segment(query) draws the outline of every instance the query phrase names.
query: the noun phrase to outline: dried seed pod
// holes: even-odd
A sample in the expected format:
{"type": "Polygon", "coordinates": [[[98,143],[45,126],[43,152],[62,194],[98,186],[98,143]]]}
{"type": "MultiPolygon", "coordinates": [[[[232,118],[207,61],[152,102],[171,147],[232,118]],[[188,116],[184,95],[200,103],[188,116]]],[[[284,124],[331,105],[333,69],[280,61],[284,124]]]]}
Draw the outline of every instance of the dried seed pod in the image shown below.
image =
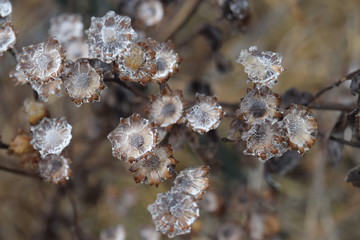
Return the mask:
{"type": "Polygon", "coordinates": [[[179,122],[183,114],[184,105],[182,101],[183,96],[181,90],[176,90],[171,92],[166,88],[164,88],[161,93],[158,97],[151,96],[151,101],[147,106],[145,110],[149,116],[150,120],[156,124],[161,127],[168,127],[179,122]]]}
{"type": "MultiPolygon", "coordinates": [[[[11,23],[10,22],[6,22],[1,24],[0,25],[0,56],[2,56],[4,52],[5,52],[9,49],[13,48],[16,42],[16,37],[15,32],[11,23]]],[[[0,10],[1,8],[1,2],[0,4],[0,10]]]]}
{"type": "Polygon", "coordinates": [[[173,190],[163,193],[157,194],[157,199],[153,204],[149,205],[147,209],[151,214],[157,231],[167,235],[170,238],[189,233],[191,230],[191,226],[196,220],[199,216],[199,209],[198,204],[195,198],[190,195],[180,191],[173,190]]]}
{"type": "Polygon", "coordinates": [[[156,73],[152,78],[152,80],[158,82],[158,83],[162,83],[169,79],[175,72],[178,72],[180,63],[182,59],[175,51],[172,43],[170,40],[165,43],[159,43],[156,41],[150,38],[149,37],[146,41],[150,48],[156,53],[155,58],[156,63],[157,67],[157,71],[156,73]]]}
{"type": "Polygon", "coordinates": [[[68,146],[72,137],[71,133],[72,127],[68,123],[64,117],[59,118],[43,118],[39,124],[30,128],[33,134],[33,138],[30,143],[32,144],[35,149],[39,151],[42,157],[51,154],[59,155],[63,150],[67,146],[68,146]]]}
{"type": "Polygon", "coordinates": [[[150,49],[147,44],[143,42],[137,43],[130,43],[126,45],[119,54],[119,58],[117,62],[117,66],[119,75],[121,80],[136,82],[141,82],[139,83],[144,84],[151,79],[156,72],[155,52],[150,49]]]}
{"type": "Polygon", "coordinates": [[[252,124],[266,120],[270,121],[272,123],[276,122],[283,115],[278,111],[280,104],[280,97],[276,94],[271,91],[269,87],[262,87],[258,89],[257,88],[249,89],[248,92],[241,100],[239,108],[235,113],[238,118],[244,120],[247,124],[252,124]]]}
{"type": "Polygon", "coordinates": [[[253,125],[249,131],[243,133],[242,138],[246,143],[246,148],[244,151],[244,155],[249,155],[256,156],[260,161],[265,161],[273,157],[279,157],[288,150],[288,146],[287,142],[288,140],[286,131],[283,122],[280,121],[273,124],[270,121],[266,120],[262,123],[258,123],[253,125]]]}
{"type": "Polygon", "coordinates": [[[191,167],[181,171],[177,176],[174,181],[173,184],[172,189],[184,192],[193,196],[198,200],[202,198],[202,196],[208,188],[210,184],[210,181],[208,177],[209,172],[210,168],[209,166],[198,166],[196,167],[191,167]]]}
{"type": "Polygon", "coordinates": [[[111,228],[106,229],[102,231],[101,230],[100,236],[100,240],[125,240],[126,238],[126,233],[123,225],[120,224],[116,226],[111,228]]]}
{"type": "Polygon", "coordinates": [[[162,4],[161,1],[157,0],[144,0],[146,1],[141,1],[137,7],[136,16],[138,18],[143,22],[145,26],[150,27],[154,26],[162,20],[164,15],[164,9],[162,4]]]}
{"type": "Polygon", "coordinates": [[[72,101],[78,108],[82,103],[93,102],[99,102],[101,93],[106,87],[103,81],[103,77],[101,72],[94,69],[89,63],[88,59],[79,59],[78,61],[72,62],[67,63],[65,73],[62,77],[63,82],[66,89],[72,101]]]}
{"type": "Polygon", "coordinates": [[[112,151],[113,155],[121,160],[128,161],[132,161],[143,156],[145,154],[153,150],[157,142],[157,132],[152,123],[148,120],[143,118],[138,114],[134,114],[127,118],[120,118],[120,122],[118,126],[107,136],[112,144],[112,151]]]}
{"type": "Polygon", "coordinates": [[[137,161],[132,163],[132,166],[128,169],[135,174],[134,179],[136,183],[140,183],[139,182],[157,186],[163,181],[173,177],[174,173],[175,166],[178,162],[172,155],[172,149],[169,145],[162,147],[157,147],[152,151],[146,154],[137,161]]]}
{"type": "Polygon", "coordinates": [[[205,133],[209,131],[217,128],[220,124],[221,120],[223,116],[223,111],[221,106],[217,102],[217,97],[207,96],[203,94],[196,93],[196,103],[191,108],[187,109],[185,117],[188,127],[190,127],[195,131],[201,134],[205,133]]]}
{"type": "Polygon", "coordinates": [[[91,58],[99,58],[107,63],[110,63],[116,59],[121,50],[128,44],[133,41],[137,40],[137,33],[133,29],[131,25],[131,20],[129,17],[117,15],[114,11],[109,11],[106,15],[101,18],[91,17],[91,26],[86,32],[88,36],[89,54],[91,58]]]}
{"type": "Polygon", "coordinates": [[[70,42],[70,41],[75,40],[79,40],[83,38],[83,26],[82,19],[81,15],[75,14],[69,14],[65,13],[60,15],[56,17],[52,17],[50,20],[50,24],[51,24],[49,32],[50,35],[55,38],[62,44],[68,45],[66,44],[70,42]]]}
{"type": "Polygon", "coordinates": [[[304,152],[310,149],[314,144],[316,139],[318,128],[317,120],[315,118],[309,108],[296,104],[292,104],[286,111],[283,121],[288,134],[289,140],[289,147],[293,150],[297,150],[300,154],[304,154],[304,152]]]}
{"type": "Polygon", "coordinates": [[[44,117],[49,117],[50,114],[49,111],[45,105],[45,104],[40,102],[29,99],[26,99],[24,102],[24,110],[28,121],[31,125],[35,125],[39,123],[44,117]]]}
{"type": "Polygon", "coordinates": [[[61,96],[61,88],[63,83],[60,78],[55,80],[44,83],[30,82],[31,85],[34,91],[36,91],[41,101],[47,102],[50,95],[54,95],[61,96]]]}
{"type": "Polygon", "coordinates": [[[44,158],[40,160],[38,164],[39,172],[42,178],[46,181],[56,184],[64,182],[70,178],[71,174],[71,170],[69,164],[70,164],[70,160],[62,156],[49,154],[51,155],[48,155],[44,158]]]}
{"type": "Polygon", "coordinates": [[[48,41],[25,47],[22,48],[22,52],[19,56],[19,62],[16,67],[16,71],[22,71],[26,75],[30,82],[35,82],[38,84],[42,84],[50,80],[54,80],[58,78],[59,74],[63,71],[64,52],[61,46],[57,40],[50,38],[48,41]]]}
{"type": "Polygon", "coordinates": [[[257,46],[251,46],[248,50],[246,49],[242,50],[238,59],[237,62],[241,64],[245,67],[245,71],[248,75],[250,81],[260,86],[266,86],[271,87],[277,83],[277,79],[281,72],[285,70],[281,65],[282,57],[279,53],[276,53],[268,51],[258,51],[257,46]]]}
{"type": "Polygon", "coordinates": [[[0,0],[0,14],[1,18],[9,17],[11,15],[12,11],[12,6],[10,1],[8,0],[0,0]]]}

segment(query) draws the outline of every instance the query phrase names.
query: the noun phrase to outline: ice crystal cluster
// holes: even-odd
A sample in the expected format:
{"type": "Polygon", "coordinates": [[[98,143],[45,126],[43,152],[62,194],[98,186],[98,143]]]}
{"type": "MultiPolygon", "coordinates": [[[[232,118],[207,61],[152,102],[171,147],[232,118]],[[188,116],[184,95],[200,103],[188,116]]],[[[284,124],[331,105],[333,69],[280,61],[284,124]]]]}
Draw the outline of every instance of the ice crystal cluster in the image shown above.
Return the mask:
{"type": "Polygon", "coordinates": [[[231,123],[228,137],[236,140],[235,133],[240,132],[237,138],[246,142],[246,148],[243,154],[256,156],[260,160],[265,161],[273,157],[278,157],[290,150],[295,150],[302,154],[313,146],[317,135],[317,122],[311,111],[307,107],[299,105],[293,104],[287,109],[280,111],[280,99],[278,95],[272,92],[271,88],[277,83],[277,78],[284,69],[281,65],[282,58],[280,54],[267,51],[263,52],[253,46],[248,49],[242,50],[237,61],[243,65],[250,81],[254,83],[254,87],[248,90],[247,94],[240,101],[239,108],[235,113],[236,117],[231,123]]]}

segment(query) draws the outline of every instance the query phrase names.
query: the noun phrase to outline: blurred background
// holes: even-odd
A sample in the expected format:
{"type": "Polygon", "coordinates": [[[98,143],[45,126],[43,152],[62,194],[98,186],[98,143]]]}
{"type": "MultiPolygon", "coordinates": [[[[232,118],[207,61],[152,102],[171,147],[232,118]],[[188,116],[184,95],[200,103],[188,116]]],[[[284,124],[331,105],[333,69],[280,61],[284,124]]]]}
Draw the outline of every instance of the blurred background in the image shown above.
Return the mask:
{"type": "MultiPolygon", "coordinates": [[[[193,101],[195,92],[211,93],[217,96],[220,103],[224,103],[225,112],[234,113],[233,104],[238,104],[249,86],[242,66],[235,62],[241,50],[256,45],[259,49],[281,53],[286,71],[282,73],[273,91],[283,96],[291,87],[303,92],[315,93],[353,71],[360,68],[360,0],[339,1],[331,0],[249,0],[249,8],[245,8],[241,19],[232,19],[219,4],[227,1],[195,0],[163,0],[164,14],[162,21],[151,27],[146,27],[136,14],[136,1],[114,0],[13,0],[12,22],[17,32],[17,48],[44,41],[49,37],[50,18],[63,13],[78,13],[82,15],[85,29],[89,28],[91,16],[101,17],[109,10],[132,16],[134,28],[141,33],[158,41],[173,40],[176,51],[183,57],[179,72],[167,81],[172,89],[181,89],[186,100],[193,101]]],[[[360,164],[359,149],[345,146],[341,158],[334,159],[329,155],[327,139],[341,112],[315,109],[314,113],[319,123],[319,136],[314,147],[304,155],[293,169],[286,173],[275,169],[271,180],[280,186],[276,191],[264,179],[264,165],[255,158],[242,155],[245,146],[210,140],[214,137],[226,137],[231,119],[225,118],[217,131],[199,137],[200,147],[186,141],[182,144],[186,131],[180,127],[174,129],[179,145],[173,156],[181,162],[176,166],[178,171],[193,165],[204,164],[204,159],[212,163],[211,185],[201,204],[201,216],[194,225],[192,233],[174,239],[282,239],[297,240],[304,239],[349,240],[360,239],[360,211],[359,207],[360,197],[358,190],[344,180],[349,169],[360,164]]],[[[105,136],[117,126],[120,117],[127,117],[133,113],[142,113],[146,102],[119,86],[109,83],[100,103],[84,104],[78,109],[65,94],[61,97],[51,97],[47,104],[52,117],[65,116],[73,128],[73,139],[64,154],[72,159],[73,177],[66,186],[54,185],[32,177],[0,171],[0,239],[99,239],[101,231],[122,224],[126,233],[125,239],[140,239],[141,230],[153,226],[151,216],[145,207],[156,200],[156,194],[170,190],[172,180],[165,181],[157,188],[135,183],[127,165],[112,156],[110,143],[105,136]]],[[[16,86],[8,73],[15,68],[16,62],[11,54],[6,53],[0,59],[0,134],[4,143],[9,143],[20,129],[29,130],[23,109],[23,100],[34,97],[30,86],[16,86]]],[[[349,92],[349,84],[346,82],[322,96],[315,104],[328,106],[339,104],[353,106],[356,100],[349,92]]],[[[0,150],[0,165],[30,173],[36,173],[31,164],[0,150]]],[[[147,93],[156,93],[158,88],[153,83],[139,89],[147,93]]],[[[345,139],[351,139],[345,130],[345,139]]]]}

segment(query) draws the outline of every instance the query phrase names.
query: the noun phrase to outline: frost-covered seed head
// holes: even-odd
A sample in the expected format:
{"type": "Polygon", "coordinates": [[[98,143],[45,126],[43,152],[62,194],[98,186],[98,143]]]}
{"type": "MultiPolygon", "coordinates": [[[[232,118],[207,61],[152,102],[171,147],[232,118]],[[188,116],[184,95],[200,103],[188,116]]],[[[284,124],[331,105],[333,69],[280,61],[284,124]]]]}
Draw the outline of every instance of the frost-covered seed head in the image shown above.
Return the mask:
{"type": "Polygon", "coordinates": [[[132,161],[143,156],[145,154],[153,150],[157,142],[157,132],[149,120],[143,118],[138,114],[134,114],[127,118],[120,118],[120,122],[118,126],[108,135],[108,138],[112,144],[112,151],[114,156],[122,160],[127,161],[132,161]]]}
{"type": "Polygon", "coordinates": [[[278,95],[274,93],[267,87],[262,87],[258,89],[256,88],[249,90],[247,94],[241,100],[239,108],[235,113],[238,118],[243,120],[249,124],[253,124],[260,121],[268,120],[273,123],[277,121],[281,117],[281,113],[278,110],[280,103],[280,99],[278,95]]]}
{"type": "Polygon", "coordinates": [[[15,83],[15,85],[23,85],[29,83],[29,81],[27,77],[22,71],[18,71],[14,69],[15,70],[13,70],[9,73],[9,77],[11,77],[15,83]]]}
{"type": "Polygon", "coordinates": [[[52,95],[62,96],[61,95],[61,88],[63,83],[60,78],[55,80],[43,83],[31,82],[30,83],[34,91],[36,91],[41,101],[47,102],[49,97],[52,95]]]}
{"type": "Polygon", "coordinates": [[[137,8],[137,12],[136,17],[138,18],[148,27],[154,26],[156,24],[161,21],[164,15],[164,9],[162,4],[161,1],[157,0],[147,0],[145,1],[141,1],[137,8]]]}
{"type": "Polygon", "coordinates": [[[70,160],[62,156],[56,155],[47,155],[46,157],[40,160],[38,164],[39,170],[39,172],[42,178],[46,181],[57,184],[65,181],[69,179],[71,175],[71,170],[69,166],[70,162],[70,160]]]}
{"type": "Polygon", "coordinates": [[[72,137],[71,132],[72,126],[68,124],[64,117],[59,118],[43,118],[39,124],[30,128],[33,134],[33,138],[31,141],[31,143],[35,149],[39,151],[42,157],[51,154],[59,155],[63,150],[67,146],[68,146],[72,137]]]}
{"type": "Polygon", "coordinates": [[[82,19],[81,15],[75,14],[62,14],[58,16],[51,18],[50,21],[51,24],[49,32],[50,35],[55,38],[62,44],[63,44],[67,45],[70,41],[75,40],[81,40],[83,37],[83,26],[82,19]]]}
{"type": "MultiPolygon", "coordinates": [[[[11,23],[7,22],[6,23],[2,23],[0,26],[0,56],[2,56],[4,52],[6,52],[8,49],[13,48],[16,42],[16,39],[15,32],[11,23]]],[[[0,6],[1,8],[1,4],[0,6]]]]}
{"type": "Polygon", "coordinates": [[[89,54],[91,58],[99,58],[103,61],[110,63],[115,60],[122,49],[128,44],[133,41],[137,40],[137,33],[133,29],[131,25],[131,20],[129,17],[117,15],[114,11],[109,11],[106,15],[101,18],[91,17],[91,26],[86,32],[88,36],[89,54]]]}
{"type": "Polygon", "coordinates": [[[39,123],[44,117],[49,117],[49,112],[47,108],[44,103],[36,101],[30,99],[26,99],[24,102],[24,110],[28,121],[31,125],[35,125],[39,123]]]}
{"type": "Polygon", "coordinates": [[[249,131],[243,133],[242,138],[246,143],[246,148],[244,151],[244,155],[249,155],[256,156],[260,161],[265,161],[273,157],[279,157],[288,150],[287,137],[283,122],[280,121],[273,124],[270,121],[266,120],[262,123],[258,123],[253,125],[249,131]]]}
{"type": "Polygon", "coordinates": [[[101,72],[95,70],[89,63],[88,59],[80,59],[74,62],[69,62],[66,66],[65,73],[62,77],[65,87],[68,93],[75,105],[79,107],[82,103],[91,102],[96,102],[100,101],[100,95],[103,90],[106,86],[105,86],[101,72]]]}
{"type": "Polygon", "coordinates": [[[87,58],[89,57],[88,46],[84,40],[73,40],[69,42],[68,42],[66,46],[66,59],[70,61],[75,61],[81,58],[87,58]]]}
{"type": "Polygon", "coordinates": [[[152,50],[156,53],[155,58],[156,63],[157,67],[157,71],[156,73],[152,78],[152,80],[157,82],[162,83],[169,79],[173,74],[179,70],[179,66],[182,59],[175,51],[172,43],[170,40],[165,43],[159,43],[156,41],[152,39],[148,38],[146,41],[152,50]]]}
{"type": "Polygon", "coordinates": [[[63,70],[64,52],[61,46],[57,40],[51,38],[48,41],[25,47],[22,48],[22,52],[19,56],[19,62],[16,67],[16,71],[22,71],[28,78],[30,82],[34,81],[39,84],[40,84],[53,80],[57,79],[59,75],[63,70]]]}
{"type": "Polygon", "coordinates": [[[281,65],[282,58],[280,54],[268,51],[258,51],[257,46],[251,46],[248,50],[246,49],[242,50],[238,59],[237,62],[241,64],[245,67],[245,71],[248,75],[250,81],[260,86],[266,86],[271,87],[277,83],[277,79],[280,74],[285,69],[281,65]]]}
{"type": "Polygon", "coordinates": [[[12,6],[10,1],[8,0],[0,0],[0,16],[3,18],[10,16],[10,15],[12,12],[12,6]]]}
{"type": "Polygon", "coordinates": [[[146,112],[148,113],[150,120],[156,124],[161,127],[168,127],[179,122],[183,114],[184,105],[182,101],[182,94],[181,90],[177,90],[170,92],[168,89],[164,88],[161,93],[158,97],[151,96],[151,101],[146,108],[146,112]]]}
{"type": "Polygon", "coordinates": [[[155,52],[150,49],[143,41],[138,43],[130,43],[123,49],[119,55],[119,59],[117,62],[117,66],[119,70],[119,75],[122,80],[137,82],[144,84],[148,81],[152,79],[153,75],[156,73],[155,52]]]}
{"type": "Polygon", "coordinates": [[[180,191],[173,190],[163,193],[157,194],[157,199],[153,204],[149,205],[147,209],[151,214],[157,231],[167,235],[170,238],[189,233],[191,230],[191,225],[196,221],[199,216],[199,209],[198,204],[195,198],[190,195],[180,191]]]}
{"type": "Polygon", "coordinates": [[[174,190],[185,192],[193,196],[197,199],[201,199],[203,195],[208,188],[210,184],[210,181],[208,177],[210,167],[206,166],[200,166],[198,167],[191,167],[181,171],[174,180],[172,188],[174,190]]]}
{"type": "Polygon", "coordinates": [[[195,131],[201,134],[205,133],[209,131],[217,128],[220,124],[221,120],[223,116],[223,111],[221,106],[217,102],[217,97],[207,96],[203,94],[196,93],[196,103],[191,108],[187,109],[185,117],[188,127],[190,127],[195,131]]]}
{"type": "Polygon", "coordinates": [[[105,230],[101,231],[100,236],[100,240],[125,240],[126,238],[126,233],[123,225],[120,224],[116,226],[105,230]]]}
{"type": "Polygon", "coordinates": [[[288,134],[289,140],[289,145],[292,150],[297,150],[301,154],[302,154],[314,145],[316,138],[318,130],[318,126],[317,121],[310,110],[306,107],[296,104],[292,104],[286,112],[283,121],[288,134]]]}
{"type": "Polygon", "coordinates": [[[175,166],[178,162],[172,155],[172,150],[169,145],[162,147],[157,147],[152,151],[146,154],[135,162],[133,162],[129,170],[135,174],[134,179],[136,183],[140,183],[139,182],[157,186],[163,181],[172,177],[173,177],[174,173],[175,166]]]}

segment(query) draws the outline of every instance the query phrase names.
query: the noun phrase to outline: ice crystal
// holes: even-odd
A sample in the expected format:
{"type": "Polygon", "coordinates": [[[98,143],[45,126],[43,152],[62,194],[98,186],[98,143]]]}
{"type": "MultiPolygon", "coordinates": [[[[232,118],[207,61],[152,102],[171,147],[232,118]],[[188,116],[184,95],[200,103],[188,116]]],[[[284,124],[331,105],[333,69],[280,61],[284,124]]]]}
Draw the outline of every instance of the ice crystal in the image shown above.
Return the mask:
{"type": "Polygon", "coordinates": [[[46,157],[40,160],[38,164],[39,170],[39,172],[42,178],[46,181],[57,184],[62,182],[68,180],[71,174],[71,170],[69,166],[70,160],[62,156],[54,155],[47,155],[46,157]]]}
{"type": "Polygon", "coordinates": [[[15,32],[11,24],[12,23],[6,22],[8,23],[4,23],[0,24],[0,56],[2,56],[4,52],[5,52],[9,49],[14,47],[16,40],[15,32]]]}
{"type": "Polygon", "coordinates": [[[62,79],[55,79],[55,80],[43,83],[31,82],[30,83],[34,91],[36,91],[41,101],[47,102],[50,95],[56,95],[60,96],[61,94],[61,89],[63,82],[60,80],[62,79]]]}

